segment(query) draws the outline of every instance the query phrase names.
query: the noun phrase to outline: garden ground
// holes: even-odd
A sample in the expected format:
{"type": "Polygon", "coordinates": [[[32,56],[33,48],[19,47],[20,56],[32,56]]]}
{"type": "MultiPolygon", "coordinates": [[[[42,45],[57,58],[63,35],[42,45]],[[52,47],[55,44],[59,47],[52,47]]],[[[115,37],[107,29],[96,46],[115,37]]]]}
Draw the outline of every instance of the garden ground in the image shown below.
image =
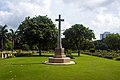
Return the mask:
{"type": "Polygon", "coordinates": [[[48,60],[48,56],[41,56],[23,57],[19,57],[4,59],[0,59],[0,80],[119,80],[120,78],[120,61],[119,61],[108,59],[92,56],[81,54],[81,56],[79,57],[75,57],[75,59],[72,59],[77,63],[74,65],[66,65],[62,66],[54,65],[49,65],[43,64],[41,63],[47,60],[48,60]]]}

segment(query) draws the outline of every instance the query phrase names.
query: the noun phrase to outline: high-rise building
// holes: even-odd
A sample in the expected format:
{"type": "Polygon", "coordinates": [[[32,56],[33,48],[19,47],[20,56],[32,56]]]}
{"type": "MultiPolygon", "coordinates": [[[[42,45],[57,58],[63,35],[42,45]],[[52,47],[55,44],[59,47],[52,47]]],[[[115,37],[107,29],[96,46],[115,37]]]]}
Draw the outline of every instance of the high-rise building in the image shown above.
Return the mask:
{"type": "Polygon", "coordinates": [[[102,34],[100,34],[100,39],[101,41],[104,37],[105,39],[107,35],[111,33],[109,32],[105,32],[102,34]]]}

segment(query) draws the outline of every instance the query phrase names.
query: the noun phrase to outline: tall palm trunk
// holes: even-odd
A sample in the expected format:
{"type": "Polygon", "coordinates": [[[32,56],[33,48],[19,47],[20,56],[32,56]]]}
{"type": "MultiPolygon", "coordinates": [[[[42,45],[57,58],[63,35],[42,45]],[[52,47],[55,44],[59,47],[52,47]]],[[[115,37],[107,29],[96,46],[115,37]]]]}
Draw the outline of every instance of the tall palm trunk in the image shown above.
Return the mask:
{"type": "Polygon", "coordinates": [[[1,51],[3,51],[3,46],[4,48],[3,41],[3,37],[2,35],[1,44],[1,51]]]}
{"type": "Polygon", "coordinates": [[[8,25],[4,25],[1,30],[0,29],[2,39],[1,40],[1,51],[5,50],[4,49],[4,42],[5,36],[8,31],[9,30],[5,29],[7,26],[8,25]]]}
{"type": "Polygon", "coordinates": [[[12,40],[12,53],[14,50],[14,40],[12,40]]]}

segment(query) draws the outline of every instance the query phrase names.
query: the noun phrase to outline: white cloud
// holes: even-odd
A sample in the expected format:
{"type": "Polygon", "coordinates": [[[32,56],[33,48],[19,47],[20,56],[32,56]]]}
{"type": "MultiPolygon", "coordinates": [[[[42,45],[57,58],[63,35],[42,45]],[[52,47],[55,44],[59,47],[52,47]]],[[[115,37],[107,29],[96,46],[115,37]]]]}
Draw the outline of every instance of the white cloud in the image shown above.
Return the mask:
{"type": "Polygon", "coordinates": [[[3,5],[5,6],[1,6],[0,11],[1,9],[0,14],[0,23],[6,24],[12,28],[12,27],[16,29],[19,25],[24,19],[25,17],[29,16],[33,17],[31,16],[40,15],[45,15],[50,14],[49,5],[50,7],[50,0],[40,0],[42,1],[36,0],[35,1],[29,0],[20,0],[22,1],[16,0],[13,1],[7,0],[3,1],[0,1],[2,5],[3,5]]]}
{"type": "Polygon", "coordinates": [[[82,24],[88,27],[90,27],[90,29],[93,29],[96,35],[97,39],[99,39],[99,34],[104,32],[105,31],[116,32],[120,32],[120,1],[118,0],[73,0],[75,1],[71,0],[0,0],[0,24],[6,24],[11,27],[9,28],[15,28],[15,30],[24,19],[27,16],[32,16],[30,17],[37,15],[47,15],[52,19],[55,24],[57,24],[58,23],[54,20],[57,18],[58,18],[58,14],[61,14],[62,16],[65,20],[62,24],[62,29],[64,29],[68,28],[72,25],[77,23],[82,24]]]}
{"type": "Polygon", "coordinates": [[[93,29],[96,35],[97,39],[99,39],[100,32],[101,33],[102,33],[106,31],[117,33],[120,32],[120,1],[118,0],[74,0],[76,1],[70,0],[65,0],[63,1],[67,4],[75,4],[73,5],[77,6],[77,11],[75,11],[76,13],[74,17],[73,16],[71,17],[75,19],[71,21],[74,23],[75,21],[75,23],[79,23],[78,22],[86,25],[90,27],[90,29],[93,29]],[[76,16],[78,17],[75,17],[76,16]]]}
{"type": "Polygon", "coordinates": [[[98,7],[105,6],[110,4],[115,0],[73,0],[75,1],[71,0],[62,0],[67,4],[75,4],[73,5],[80,7],[78,8],[83,8],[81,7],[88,9],[93,9],[98,7]]]}
{"type": "Polygon", "coordinates": [[[92,24],[93,27],[94,25],[93,29],[95,29],[95,32],[97,36],[98,39],[100,37],[98,37],[100,33],[102,33],[106,31],[113,33],[119,33],[120,31],[120,17],[117,15],[109,13],[106,8],[100,8],[102,9],[98,9],[100,10],[98,14],[96,16],[94,20],[93,19],[91,24],[92,24]]]}

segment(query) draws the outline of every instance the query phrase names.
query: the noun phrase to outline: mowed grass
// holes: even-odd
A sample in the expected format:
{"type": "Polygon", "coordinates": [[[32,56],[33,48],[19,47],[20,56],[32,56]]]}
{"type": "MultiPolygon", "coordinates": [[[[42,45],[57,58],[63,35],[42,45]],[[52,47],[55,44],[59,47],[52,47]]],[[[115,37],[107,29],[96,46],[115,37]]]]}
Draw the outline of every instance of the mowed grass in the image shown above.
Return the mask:
{"type": "Polygon", "coordinates": [[[0,59],[0,80],[120,80],[120,61],[118,61],[102,58],[92,56],[84,55],[82,53],[81,57],[75,57],[75,59],[72,59],[77,63],[74,65],[66,65],[62,66],[54,65],[49,65],[43,64],[41,63],[49,59],[47,58],[49,57],[18,57],[6,59],[0,59]]]}

